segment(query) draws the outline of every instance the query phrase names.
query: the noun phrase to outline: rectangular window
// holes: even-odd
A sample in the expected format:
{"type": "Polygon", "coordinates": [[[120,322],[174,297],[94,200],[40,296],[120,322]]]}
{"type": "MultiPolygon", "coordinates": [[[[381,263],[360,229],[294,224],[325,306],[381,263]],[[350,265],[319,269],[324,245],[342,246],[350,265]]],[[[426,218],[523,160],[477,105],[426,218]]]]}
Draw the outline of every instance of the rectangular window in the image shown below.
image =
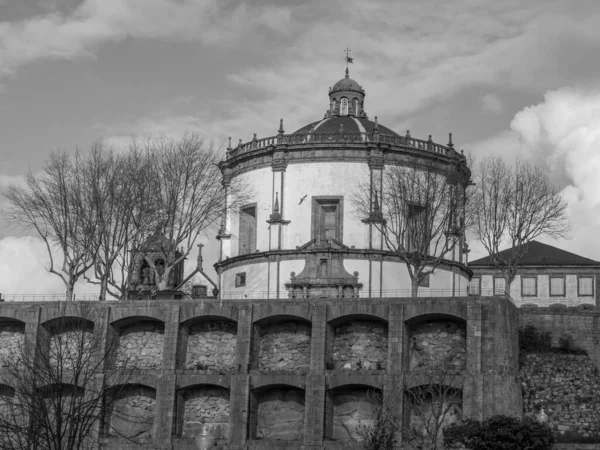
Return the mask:
{"type": "Polygon", "coordinates": [[[550,276],[550,296],[565,296],[565,276],[550,276]]]}
{"type": "Polygon", "coordinates": [[[429,240],[427,235],[428,231],[426,208],[423,206],[415,204],[409,204],[407,212],[406,237],[406,246],[408,252],[419,252],[424,247],[428,247],[429,240]]]}
{"type": "Polygon", "coordinates": [[[318,196],[312,198],[312,238],[316,240],[316,246],[327,246],[331,244],[333,240],[342,242],[343,234],[343,226],[342,222],[343,214],[343,197],[322,197],[318,196]]]}
{"type": "Polygon", "coordinates": [[[430,287],[430,274],[428,274],[422,279],[420,281],[418,285],[420,286],[418,287],[430,287]]]}
{"type": "Polygon", "coordinates": [[[235,287],[241,287],[246,286],[246,273],[244,272],[240,273],[237,273],[235,276],[235,287]]]}
{"type": "Polygon", "coordinates": [[[192,298],[202,298],[207,297],[207,286],[203,285],[194,285],[192,288],[192,298]]]}
{"type": "Polygon", "coordinates": [[[470,280],[469,289],[469,295],[477,296],[481,295],[481,288],[480,290],[481,282],[481,277],[474,277],[470,280]]]}
{"type": "Polygon", "coordinates": [[[594,285],[593,280],[594,282],[593,276],[578,276],[578,296],[594,296],[594,285]]]}
{"type": "Polygon", "coordinates": [[[240,209],[239,226],[239,255],[254,253],[256,250],[256,242],[257,238],[256,229],[257,229],[256,204],[243,207],[240,209]]]}
{"type": "Polygon", "coordinates": [[[506,294],[505,283],[505,279],[502,277],[495,277],[494,280],[494,295],[504,295],[506,294]]]}
{"type": "Polygon", "coordinates": [[[533,276],[521,276],[521,295],[524,297],[532,297],[537,296],[537,277],[533,276]]]}

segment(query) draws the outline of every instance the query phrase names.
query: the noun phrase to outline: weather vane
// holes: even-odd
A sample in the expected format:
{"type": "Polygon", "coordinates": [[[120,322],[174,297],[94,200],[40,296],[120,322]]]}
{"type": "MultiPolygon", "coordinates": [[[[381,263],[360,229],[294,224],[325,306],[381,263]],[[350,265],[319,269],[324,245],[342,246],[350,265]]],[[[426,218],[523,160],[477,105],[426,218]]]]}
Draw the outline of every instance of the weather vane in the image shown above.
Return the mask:
{"type": "Polygon", "coordinates": [[[349,56],[351,49],[347,48],[345,50],[346,56],[345,58],[347,67],[346,68],[348,71],[348,63],[353,63],[353,58],[349,56]]]}

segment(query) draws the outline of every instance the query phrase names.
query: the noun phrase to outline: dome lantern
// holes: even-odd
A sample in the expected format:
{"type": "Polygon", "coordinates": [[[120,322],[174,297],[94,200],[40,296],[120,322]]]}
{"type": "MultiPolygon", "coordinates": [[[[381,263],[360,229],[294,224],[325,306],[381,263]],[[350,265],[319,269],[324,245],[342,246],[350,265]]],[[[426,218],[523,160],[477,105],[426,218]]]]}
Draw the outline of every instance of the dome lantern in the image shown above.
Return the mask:
{"type": "Polygon", "coordinates": [[[346,67],[345,76],[337,82],[329,89],[330,108],[327,114],[328,117],[343,116],[366,117],[363,107],[364,103],[365,92],[361,85],[349,76],[349,69],[346,67]]]}

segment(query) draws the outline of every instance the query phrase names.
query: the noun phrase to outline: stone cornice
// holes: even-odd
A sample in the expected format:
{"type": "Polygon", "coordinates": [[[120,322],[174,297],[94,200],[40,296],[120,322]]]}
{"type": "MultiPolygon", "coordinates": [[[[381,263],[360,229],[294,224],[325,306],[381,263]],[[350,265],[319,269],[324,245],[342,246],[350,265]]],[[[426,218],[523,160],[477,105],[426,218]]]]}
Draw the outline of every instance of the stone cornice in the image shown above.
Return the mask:
{"type": "Polygon", "coordinates": [[[334,143],[308,141],[304,143],[274,143],[267,146],[231,153],[230,157],[218,165],[222,171],[234,175],[265,167],[271,167],[273,171],[285,171],[289,164],[335,162],[358,162],[368,164],[372,169],[379,170],[386,164],[396,164],[429,167],[433,164],[438,170],[446,172],[456,172],[459,177],[466,180],[470,179],[470,173],[466,165],[466,159],[454,150],[446,154],[406,145],[399,145],[382,142],[332,142],[334,143]]]}
{"type": "MultiPolygon", "coordinates": [[[[361,260],[368,260],[387,261],[404,263],[395,252],[371,249],[338,249],[327,247],[323,248],[280,250],[275,250],[242,255],[226,259],[218,262],[213,265],[218,273],[237,267],[253,264],[281,261],[305,259],[307,257],[314,254],[334,254],[342,256],[344,259],[361,260]]],[[[438,267],[444,270],[459,272],[466,276],[470,277],[474,274],[471,269],[460,263],[444,259],[438,267]]]]}

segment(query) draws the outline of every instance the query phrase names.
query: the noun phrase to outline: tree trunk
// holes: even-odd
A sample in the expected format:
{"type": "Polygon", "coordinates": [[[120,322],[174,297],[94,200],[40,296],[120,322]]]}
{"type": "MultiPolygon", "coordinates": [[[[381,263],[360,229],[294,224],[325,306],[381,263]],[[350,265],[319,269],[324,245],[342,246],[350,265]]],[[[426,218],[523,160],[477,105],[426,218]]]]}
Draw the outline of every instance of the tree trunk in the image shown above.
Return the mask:
{"type": "Polygon", "coordinates": [[[67,284],[67,288],[65,296],[65,300],[68,301],[73,301],[74,299],[74,282],[70,282],[67,284]]]}
{"type": "Polygon", "coordinates": [[[412,278],[411,283],[411,297],[416,297],[418,296],[418,292],[419,284],[418,278],[416,275],[412,278]]]}
{"type": "Polygon", "coordinates": [[[173,268],[173,266],[166,266],[162,275],[158,274],[156,270],[155,277],[157,289],[158,290],[160,291],[168,289],[168,283],[170,274],[173,268]]]}
{"type": "Polygon", "coordinates": [[[105,301],[106,299],[107,292],[108,288],[108,278],[106,275],[101,278],[100,288],[99,301],[105,301]]]}

